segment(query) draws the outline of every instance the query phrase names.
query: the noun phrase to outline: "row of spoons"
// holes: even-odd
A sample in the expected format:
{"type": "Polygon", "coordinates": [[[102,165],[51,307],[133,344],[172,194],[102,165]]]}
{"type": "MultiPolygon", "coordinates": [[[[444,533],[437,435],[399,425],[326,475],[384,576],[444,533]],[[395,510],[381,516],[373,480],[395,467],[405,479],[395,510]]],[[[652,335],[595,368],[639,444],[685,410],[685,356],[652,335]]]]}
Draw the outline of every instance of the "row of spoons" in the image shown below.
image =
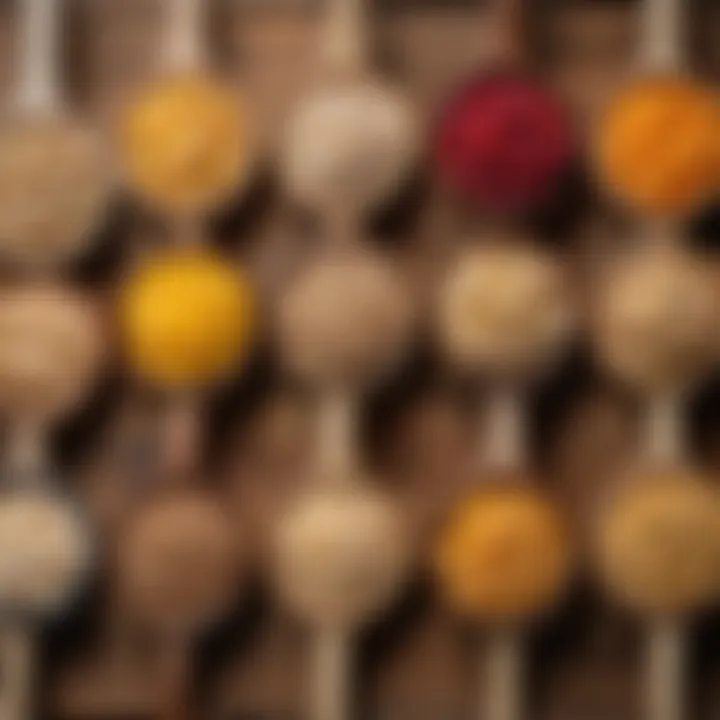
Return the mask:
{"type": "MultiPolygon", "coordinates": [[[[325,78],[290,123],[282,152],[283,177],[290,194],[316,210],[325,221],[328,255],[295,283],[279,306],[278,339],[289,370],[318,389],[322,433],[312,488],[278,520],[277,586],[290,605],[317,629],[313,718],[340,720],[348,713],[350,631],[393,599],[413,557],[399,510],[366,476],[354,445],[354,408],[358,395],[395,364],[413,333],[413,311],[400,279],[384,259],[358,245],[361,215],[393,192],[414,163],[419,133],[406,99],[369,73],[360,5],[348,1],[331,5],[327,25],[325,78]]],[[[118,586],[125,603],[140,620],[155,627],[172,650],[171,715],[188,674],[190,640],[236,593],[235,531],[216,501],[197,485],[197,393],[235,373],[249,353],[256,315],[250,284],[236,268],[200,246],[203,215],[227,200],[250,175],[253,142],[248,110],[237,103],[236,94],[210,74],[198,38],[201,2],[174,0],[163,61],[169,74],[130,105],[120,122],[120,165],[136,194],[171,217],[176,247],[144,263],[126,279],[119,294],[119,323],[124,355],[134,375],[168,393],[167,477],[185,479],[184,491],[161,492],[128,526],[117,551],[118,586]]],[[[522,242],[508,242],[464,258],[440,295],[440,342],[455,366],[499,383],[485,463],[500,478],[490,494],[480,489],[447,532],[438,561],[441,582],[457,608],[502,629],[490,652],[489,718],[513,720],[521,711],[519,627],[558,598],[569,579],[573,551],[554,505],[517,478],[526,475],[517,391],[553,359],[573,328],[573,309],[560,263],[522,242]]],[[[499,66],[461,90],[442,115],[435,147],[439,173],[459,194],[506,223],[551,195],[577,155],[569,117],[558,101],[519,69],[518,8],[511,2],[498,4],[499,66]]],[[[54,2],[27,2],[27,76],[17,97],[23,122],[7,127],[8,191],[31,190],[33,205],[14,195],[7,203],[9,258],[13,263],[46,270],[77,253],[112,184],[107,158],[93,137],[58,109],[53,77],[54,2]],[[85,165],[64,155],[49,168],[34,128],[39,128],[53,152],[78,149],[85,165]],[[83,201],[50,202],[71,190],[83,201]]],[[[600,344],[613,371],[657,397],[649,445],[655,458],[678,460],[673,414],[678,390],[717,357],[709,345],[718,323],[711,277],[673,244],[622,268],[603,305],[600,344]],[[665,293],[665,282],[681,285],[678,293],[665,293]]],[[[601,134],[598,165],[615,193],[664,223],[688,212],[717,191],[716,108],[712,95],[690,81],[654,79],[615,105],[601,134]],[[667,153],[637,158],[655,127],[682,126],[684,142],[662,144],[667,153]]],[[[67,519],[66,505],[55,504],[40,440],[47,426],[85,393],[101,364],[100,324],[88,319],[88,302],[52,288],[50,296],[26,288],[5,298],[6,326],[19,332],[9,343],[16,373],[6,395],[26,375],[37,402],[19,397],[10,463],[14,476],[32,479],[11,501],[67,519]],[[77,337],[27,343],[33,317],[83,317],[77,337]],[[38,391],[32,369],[39,356],[63,392],[38,391]]],[[[651,502],[652,512],[629,511],[630,521],[616,520],[601,554],[625,600],[670,618],[713,598],[717,587],[717,503],[713,492],[684,481],[682,491],[702,500],[651,502]],[[647,587],[682,555],[674,546],[640,572],[626,567],[659,546],[653,528],[668,525],[670,538],[693,537],[686,593],[668,600],[663,586],[647,587]],[[625,588],[640,578],[640,591],[625,588]]],[[[11,562],[5,585],[24,616],[51,609],[71,595],[90,558],[86,533],[73,522],[45,521],[30,562],[11,562]],[[34,605],[18,568],[32,569],[35,560],[45,563],[38,575],[53,580],[34,605]]],[[[674,718],[679,711],[677,626],[663,623],[652,659],[651,718],[674,718]]],[[[8,503],[8,527],[36,528],[8,503]]],[[[7,650],[25,659],[22,632],[12,634],[7,650]]],[[[668,7],[657,0],[652,18],[665,18],[668,7]]],[[[22,715],[22,692],[7,712],[22,715]]]]}

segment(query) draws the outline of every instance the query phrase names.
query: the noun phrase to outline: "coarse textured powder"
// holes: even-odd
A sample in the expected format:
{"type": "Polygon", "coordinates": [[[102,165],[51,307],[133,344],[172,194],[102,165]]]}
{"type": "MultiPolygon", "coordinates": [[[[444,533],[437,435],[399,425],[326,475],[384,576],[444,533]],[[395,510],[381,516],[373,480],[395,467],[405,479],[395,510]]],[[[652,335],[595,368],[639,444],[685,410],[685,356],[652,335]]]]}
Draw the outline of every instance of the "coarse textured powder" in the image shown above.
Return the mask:
{"type": "Polygon", "coordinates": [[[567,343],[574,328],[574,313],[563,267],[555,258],[529,246],[499,246],[470,250],[461,257],[441,288],[438,311],[438,333],[442,345],[453,363],[463,370],[516,376],[543,370],[556,359],[567,343]]]}
{"type": "Polygon", "coordinates": [[[668,614],[692,612],[708,605],[716,599],[720,581],[720,497],[716,488],[702,477],[691,471],[672,469],[640,475],[621,492],[599,520],[597,543],[599,572],[608,590],[614,597],[640,612],[668,614]]]}
{"type": "Polygon", "coordinates": [[[249,162],[248,131],[244,109],[231,89],[205,75],[185,74],[162,79],[146,88],[127,108],[121,120],[119,139],[120,159],[131,189],[150,204],[171,212],[200,212],[212,209],[230,199],[246,176],[249,162]]]}
{"type": "Polygon", "coordinates": [[[418,143],[417,125],[410,106],[403,97],[384,85],[365,82],[323,90],[304,100],[288,127],[282,150],[281,169],[287,187],[295,198],[321,212],[327,212],[339,207],[358,213],[366,211],[395,193],[414,162],[418,143]]]}
{"type": "Polygon", "coordinates": [[[62,286],[48,284],[14,288],[0,292],[0,407],[10,418],[43,422],[52,420],[74,409],[94,386],[102,370],[107,352],[106,336],[98,309],[91,299],[62,286]]]}
{"type": "Polygon", "coordinates": [[[276,576],[281,595],[292,611],[314,624],[345,629],[367,620],[375,613],[381,611],[395,596],[408,568],[409,552],[408,539],[398,510],[388,497],[371,487],[341,483],[340,486],[320,488],[303,495],[280,520],[277,537],[276,576]]]}
{"type": "Polygon", "coordinates": [[[49,495],[33,494],[6,495],[0,502],[0,607],[4,610],[45,614],[58,611],[77,589],[89,567],[91,552],[87,530],[71,506],[49,495]]]}
{"type": "Polygon", "coordinates": [[[239,589],[236,538],[228,517],[213,498],[197,492],[183,492],[159,500],[146,506],[131,522],[119,545],[117,559],[117,583],[123,607],[136,618],[156,630],[192,632],[217,619],[232,603],[239,589]]]}
{"type": "Polygon", "coordinates": [[[286,294],[281,303],[279,324],[281,349],[286,363],[291,370],[311,382],[367,382],[390,370],[401,358],[412,330],[412,315],[410,298],[403,281],[388,263],[377,257],[369,254],[322,261],[307,270],[286,294]]]}
{"type": "Polygon", "coordinates": [[[626,204],[642,212],[661,215],[689,213],[710,200],[720,187],[720,107],[716,93],[691,80],[675,77],[657,77],[644,80],[631,86],[612,102],[600,123],[597,137],[596,158],[600,178],[608,190],[626,204]]]}
{"type": "Polygon", "coordinates": [[[466,615],[488,621],[516,621],[526,619],[551,608],[567,588],[573,565],[573,550],[568,526],[552,502],[527,484],[512,483],[504,487],[495,487],[477,491],[460,505],[441,537],[436,558],[436,568],[443,593],[454,608],[466,615]]]}
{"type": "Polygon", "coordinates": [[[62,116],[40,120],[14,120],[0,129],[0,259],[13,264],[36,267],[51,267],[74,258],[86,250],[107,206],[113,181],[108,158],[99,137],[87,128],[62,116]]]}
{"type": "Polygon", "coordinates": [[[595,340],[598,357],[608,370],[622,380],[645,392],[676,390],[685,384],[698,381],[715,360],[717,349],[716,337],[718,300],[717,293],[709,268],[702,260],[682,251],[650,250],[625,259],[608,276],[598,302],[595,340]]]}
{"type": "Polygon", "coordinates": [[[481,74],[459,90],[443,110],[435,134],[433,152],[439,175],[460,194],[473,202],[490,209],[511,212],[532,209],[548,200],[564,178],[577,153],[570,117],[558,100],[541,85],[529,78],[507,73],[481,74]]]}

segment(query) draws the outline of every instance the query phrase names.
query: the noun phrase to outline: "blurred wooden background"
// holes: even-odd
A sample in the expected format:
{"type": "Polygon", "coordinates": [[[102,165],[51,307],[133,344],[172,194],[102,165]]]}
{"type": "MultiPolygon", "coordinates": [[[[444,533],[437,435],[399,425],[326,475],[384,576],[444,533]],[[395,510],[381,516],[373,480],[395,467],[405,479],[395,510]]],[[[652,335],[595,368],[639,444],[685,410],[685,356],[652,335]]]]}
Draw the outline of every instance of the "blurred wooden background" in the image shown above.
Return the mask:
{"type": "MultiPolygon", "coordinates": [[[[469,720],[477,688],[466,633],[436,602],[420,576],[397,609],[361,635],[357,717],[382,720],[469,720]]],[[[262,538],[278,500],[297,482],[293,472],[309,443],[303,401],[283,389],[269,347],[262,347],[252,368],[236,385],[208,402],[208,475],[237,511],[238,524],[247,527],[257,559],[262,559],[262,538]]],[[[472,426],[458,389],[425,347],[419,347],[402,373],[367,402],[367,450],[374,463],[401,492],[409,512],[422,521],[428,542],[439,511],[458,495],[458,460],[470,449],[472,426]]],[[[640,645],[637,621],[608,605],[592,587],[580,588],[554,620],[538,629],[532,645],[532,720],[632,720],[638,717],[640,645]]],[[[194,717],[210,720],[291,720],[302,717],[303,633],[254,582],[247,602],[199,647],[194,717]]],[[[584,347],[577,347],[560,370],[538,390],[532,401],[533,435],[538,464],[571,507],[581,533],[593,504],[616,466],[633,449],[633,402],[598,377],[584,347]]],[[[315,35],[322,8],[317,0],[207,0],[213,11],[207,34],[217,66],[243,91],[262,136],[258,139],[269,158],[281,124],[313,77],[315,35]]],[[[114,612],[103,582],[77,608],[47,630],[39,687],[43,717],[69,720],[150,717],[157,699],[152,657],[126,668],[113,666],[105,650],[114,612]]],[[[563,95],[586,130],[609,94],[629,78],[637,39],[638,3],[618,0],[527,0],[535,66],[563,95]]],[[[475,0],[375,0],[371,11],[378,69],[405,87],[429,127],[448,90],[483,63],[485,6],[475,0]]],[[[64,476],[111,533],[115,514],[129,511],[143,499],[141,476],[152,410],[118,371],[83,413],[57,430],[57,450],[64,476]]],[[[78,109],[108,127],[130,89],[152,75],[162,14],[156,0],[67,0],[67,86],[78,109]]],[[[311,251],[312,222],[280,196],[270,162],[261,164],[249,193],[211,226],[212,239],[251,270],[269,307],[276,292],[311,251]]],[[[440,269],[473,230],[473,219],[438,193],[423,167],[407,191],[368,223],[369,240],[387,245],[415,284],[419,302],[430,297],[440,269]]],[[[622,244],[628,220],[602,206],[580,174],[561,204],[539,220],[535,230],[585,276],[622,244]]],[[[76,269],[70,279],[104,294],[118,280],[124,258],[160,233],[158,224],[120,197],[93,257],[76,269]]],[[[720,617],[699,618],[691,668],[694,720],[720,718],[720,617]]],[[[695,69],[715,82],[720,82],[720,4],[715,0],[689,0],[689,47],[695,69]]],[[[720,471],[720,383],[711,381],[702,389],[689,412],[700,459],[720,471]]],[[[14,2],[0,3],[0,87],[7,92],[13,76],[14,2]]],[[[720,213],[710,212],[691,227],[691,240],[711,249],[720,246],[720,213]]]]}

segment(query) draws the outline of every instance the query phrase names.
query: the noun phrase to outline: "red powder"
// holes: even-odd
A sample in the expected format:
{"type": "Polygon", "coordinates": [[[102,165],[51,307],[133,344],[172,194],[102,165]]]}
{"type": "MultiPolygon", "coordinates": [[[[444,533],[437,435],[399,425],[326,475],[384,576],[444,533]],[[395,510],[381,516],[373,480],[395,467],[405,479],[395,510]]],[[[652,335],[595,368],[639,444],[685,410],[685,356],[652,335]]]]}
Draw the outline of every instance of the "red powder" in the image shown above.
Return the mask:
{"type": "Polygon", "coordinates": [[[575,147],[570,118],[556,98],[532,79],[512,75],[494,74],[481,76],[462,88],[443,111],[435,139],[433,153],[441,176],[464,197],[483,206],[502,211],[520,211],[530,209],[542,203],[557,189],[575,155],[575,147]]]}

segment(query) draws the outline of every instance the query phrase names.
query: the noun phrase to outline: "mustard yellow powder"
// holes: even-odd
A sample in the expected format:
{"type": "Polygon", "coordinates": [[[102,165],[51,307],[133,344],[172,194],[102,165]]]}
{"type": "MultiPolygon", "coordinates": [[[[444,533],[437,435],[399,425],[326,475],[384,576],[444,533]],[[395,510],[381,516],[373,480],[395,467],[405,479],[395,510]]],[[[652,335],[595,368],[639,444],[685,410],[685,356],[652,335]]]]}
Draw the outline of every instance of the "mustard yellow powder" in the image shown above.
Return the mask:
{"type": "Polygon", "coordinates": [[[236,371],[248,353],[253,329],[254,299],[250,284],[238,269],[208,251],[184,250],[160,256],[139,269],[124,285],[120,300],[120,322],[127,359],[132,369],[142,378],[162,387],[173,389],[192,389],[222,380],[236,371]]]}
{"type": "Polygon", "coordinates": [[[135,192],[149,202],[169,211],[200,211],[210,209],[228,199],[243,179],[247,162],[246,126],[243,109],[232,90],[204,75],[184,75],[164,79],[146,88],[127,109],[121,119],[119,148],[128,183],[135,192]]]}
{"type": "Polygon", "coordinates": [[[481,490],[463,503],[441,537],[435,559],[441,588],[451,606],[462,613],[487,621],[515,621],[548,609],[558,598],[568,581],[572,563],[572,551],[567,527],[550,501],[531,488],[522,486],[481,490]]]}

